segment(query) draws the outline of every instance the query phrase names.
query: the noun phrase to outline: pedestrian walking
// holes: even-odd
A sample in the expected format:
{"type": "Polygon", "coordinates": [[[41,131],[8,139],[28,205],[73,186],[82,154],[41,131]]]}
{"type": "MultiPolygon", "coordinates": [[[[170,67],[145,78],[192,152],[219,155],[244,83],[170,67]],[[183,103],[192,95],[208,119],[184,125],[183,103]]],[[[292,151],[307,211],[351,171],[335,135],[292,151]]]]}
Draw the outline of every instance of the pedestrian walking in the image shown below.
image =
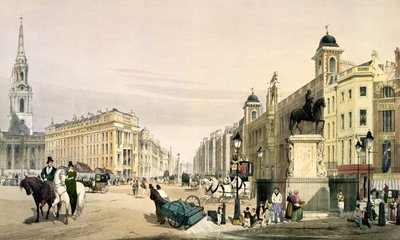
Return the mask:
{"type": "Polygon", "coordinates": [[[338,203],[337,204],[339,205],[337,205],[339,209],[339,217],[343,217],[342,216],[344,209],[344,198],[345,200],[343,193],[344,192],[340,189],[337,195],[337,199],[338,203]]]}
{"type": "Polygon", "coordinates": [[[276,187],[274,188],[274,192],[271,197],[273,206],[274,214],[274,220],[276,225],[278,221],[278,216],[280,220],[280,223],[284,223],[283,220],[281,203],[282,201],[282,196],[278,187],[276,187]]]}
{"type": "Polygon", "coordinates": [[[243,224],[244,228],[250,228],[251,224],[252,214],[251,216],[250,208],[248,207],[246,207],[246,210],[244,212],[244,220],[243,224]]]}
{"type": "Polygon", "coordinates": [[[157,222],[160,222],[160,224],[164,224],[165,223],[165,219],[163,215],[161,213],[161,208],[164,203],[164,199],[160,196],[159,192],[154,188],[152,184],[149,184],[150,194],[150,199],[154,201],[156,209],[157,222]]]}
{"type": "Polygon", "coordinates": [[[289,189],[288,194],[286,201],[287,199],[287,205],[285,213],[285,219],[290,222],[292,218],[293,207],[292,196],[291,198],[292,194],[292,191],[290,190],[289,189]]]}

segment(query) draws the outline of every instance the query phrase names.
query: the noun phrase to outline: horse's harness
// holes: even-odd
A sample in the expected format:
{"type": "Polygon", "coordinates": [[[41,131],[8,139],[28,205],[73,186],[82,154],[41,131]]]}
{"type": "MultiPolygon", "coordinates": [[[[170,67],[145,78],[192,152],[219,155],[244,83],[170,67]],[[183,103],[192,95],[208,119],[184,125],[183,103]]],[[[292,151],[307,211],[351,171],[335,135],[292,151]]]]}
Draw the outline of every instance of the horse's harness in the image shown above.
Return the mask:
{"type": "MultiPolygon", "coordinates": [[[[206,192],[209,192],[211,190],[211,195],[212,194],[214,194],[217,190],[219,186],[219,183],[214,190],[212,190],[211,189],[212,187],[212,183],[211,185],[207,190],[206,188],[206,192]]],[[[211,178],[210,181],[212,181],[211,178]]]]}

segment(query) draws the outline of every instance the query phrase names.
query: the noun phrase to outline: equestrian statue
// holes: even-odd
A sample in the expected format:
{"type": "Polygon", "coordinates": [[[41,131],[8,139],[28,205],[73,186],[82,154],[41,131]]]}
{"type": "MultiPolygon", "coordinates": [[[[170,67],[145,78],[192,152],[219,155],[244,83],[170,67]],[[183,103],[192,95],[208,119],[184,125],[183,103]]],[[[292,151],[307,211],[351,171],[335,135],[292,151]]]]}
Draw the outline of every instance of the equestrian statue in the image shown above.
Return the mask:
{"type": "Polygon", "coordinates": [[[293,135],[293,128],[296,127],[302,134],[302,131],[299,126],[298,126],[301,121],[314,122],[315,122],[316,126],[315,127],[315,132],[317,132],[318,123],[322,121],[322,129],[324,128],[324,124],[325,122],[322,118],[322,111],[321,107],[325,107],[325,101],[323,97],[318,99],[315,103],[314,105],[313,102],[313,97],[311,94],[311,90],[308,90],[305,97],[306,102],[303,108],[297,108],[292,111],[290,115],[290,119],[289,130],[290,130],[292,135],[293,135]]]}

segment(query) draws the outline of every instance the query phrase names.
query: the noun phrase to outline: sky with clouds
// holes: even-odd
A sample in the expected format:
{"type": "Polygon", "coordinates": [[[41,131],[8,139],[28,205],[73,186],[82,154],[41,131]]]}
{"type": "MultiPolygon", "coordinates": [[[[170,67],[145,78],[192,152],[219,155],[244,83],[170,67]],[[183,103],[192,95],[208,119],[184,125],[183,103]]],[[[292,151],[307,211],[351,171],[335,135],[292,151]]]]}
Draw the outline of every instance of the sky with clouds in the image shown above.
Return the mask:
{"type": "Polygon", "coordinates": [[[377,50],[381,62],[394,61],[394,49],[400,45],[400,33],[399,28],[400,2],[395,0],[329,1],[315,0],[281,1],[219,1],[207,0],[197,1],[175,0],[165,1],[131,0],[97,1],[81,0],[59,1],[23,1],[0,0],[0,130],[7,130],[9,109],[8,93],[11,72],[17,52],[19,17],[23,14],[24,24],[25,50],[29,66],[29,81],[34,93],[33,104],[35,131],[43,131],[53,118],[56,123],[102,109],[114,107],[125,112],[133,110],[140,119],[140,127],[147,127],[166,148],[172,147],[174,153],[180,152],[183,161],[192,161],[195,151],[201,140],[212,132],[239,121],[243,114],[243,105],[252,88],[261,101],[265,102],[266,89],[274,71],[278,71],[283,98],[314,78],[313,56],[321,38],[325,33],[325,25],[329,24],[329,33],[335,37],[340,47],[344,49],[343,59],[359,64],[370,60],[372,50],[377,50]]]}

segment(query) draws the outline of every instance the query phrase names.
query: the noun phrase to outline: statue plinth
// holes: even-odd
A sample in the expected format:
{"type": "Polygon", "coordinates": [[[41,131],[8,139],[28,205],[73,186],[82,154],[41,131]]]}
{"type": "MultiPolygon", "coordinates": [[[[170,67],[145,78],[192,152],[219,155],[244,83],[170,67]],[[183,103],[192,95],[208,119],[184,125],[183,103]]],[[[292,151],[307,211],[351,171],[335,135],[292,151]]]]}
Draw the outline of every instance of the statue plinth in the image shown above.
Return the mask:
{"type": "Polygon", "coordinates": [[[300,198],[306,202],[303,207],[306,216],[315,215],[326,216],[329,210],[329,187],[326,168],[323,158],[324,143],[325,139],[321,135],[315,134],[310,134],[308,135],[292,135],[287,140],[287,150],[289,165],[286,172],[286,193],[298,189],[300,192],[300,198]]]}

